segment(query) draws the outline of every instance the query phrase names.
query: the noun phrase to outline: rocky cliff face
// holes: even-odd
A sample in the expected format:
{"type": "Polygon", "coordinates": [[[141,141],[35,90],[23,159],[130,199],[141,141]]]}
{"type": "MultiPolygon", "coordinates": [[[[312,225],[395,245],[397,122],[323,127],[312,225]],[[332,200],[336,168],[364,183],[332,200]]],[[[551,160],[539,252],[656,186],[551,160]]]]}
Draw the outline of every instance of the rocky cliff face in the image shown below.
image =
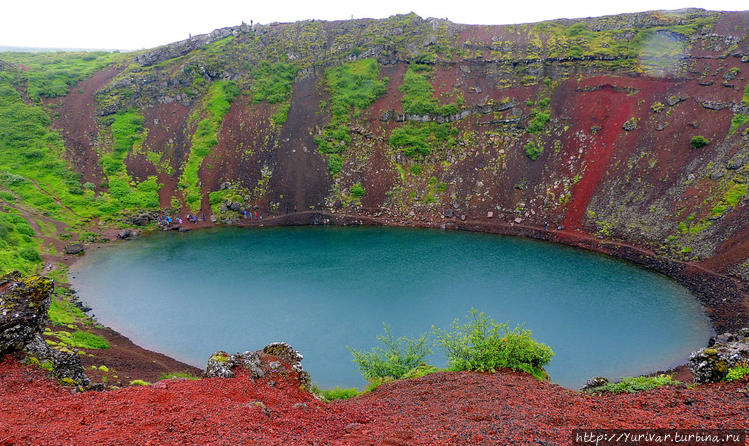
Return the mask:
{"type": "Polygon", "coordinates": [[[142,124],[124,153],[126,172],[137,183],[157,178],[160,205],[231,220],[251,208],[274,214],[314,210],[378,217],[386,223],[453,225],[466,221],[570,231],[579,235],[628,244],[731,277],[739,288],[749,281],[749,208],[746,201],[749,176],[749,13],[681,10],[504,26],[469,26],[409,15],[380,20],[318,21],[227,28],[133,55],[125,64],[79,85],[78,102],[85,95],[94,107],[66,108],[67,97],[60,103],[67,116],[56,121],[84,178],[96,184],[110,182],[114,172],[101,162],[102,154],[120,151],[117,121],[128,113],[142,124]],[[95,122],[96,131],[76,132],[74,122],[95,122]]]}
{"type": "Polygon", "coordinates": [[[48,314],[50,299],[54,286],[53,281],[45,277],[35,276],[24,278],[17,272],[0,277],[0,358],[7,353],[24,352],[27,360],[39,364],[46,361],[54,377],[66,383],[85,387],[90,383],[84,373],[78,353],[65,348],[51,348],[41,335],[49,321],[48,314]]]}

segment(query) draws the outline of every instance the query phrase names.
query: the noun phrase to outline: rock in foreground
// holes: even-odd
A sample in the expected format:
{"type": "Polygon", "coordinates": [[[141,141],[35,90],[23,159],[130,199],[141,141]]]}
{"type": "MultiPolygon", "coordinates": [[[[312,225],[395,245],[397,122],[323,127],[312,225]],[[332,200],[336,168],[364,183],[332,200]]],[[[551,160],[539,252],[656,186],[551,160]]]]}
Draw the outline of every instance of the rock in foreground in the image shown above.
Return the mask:
{"type": "Polygon", "coordinates": [[[247,351],[243,353],[228,354],[224,351],[219,351],[211,355],[206,367],[205,376],[209,378],[231,378],[235,376],[235,369],[240,368],[248,371],[250,378],[255,379],[263,378],[270,373],[277,373],[285,377],[290,373],[294,374],[299,382],[300,387],[308,389],[311,384],[309,374],[302,367],[301,363],[303,356],[287,343],[277,342],[268,345],[259,351],[247,351]]]}
{"type": "Polygon", "coordinates": [[[725,378],[731,368],[749,363],[749,328],[744,328],[735,333],[725,333],[711,339],[708,347],[699,350],[691,354],[689,358],[689,367],[694,377],[695,381],[700,383],[717,382],[725,378]]]}
{"type": "Polygon", "coordinates": [[[53,377],[67,383],[84,387],[88,385],[89,381],[84,372],[78,354],[66,348],[55,349],[49,346],[42,337],[42,332],[49,321],[48,316],[51,295],[54,289],[54,282],[49,278],[38,276],[23,278],[19,272],[13,272],[0,278],[0,355],[23,351],[29,361],[40,363],[46,361],[51,364],[53,377]]]}

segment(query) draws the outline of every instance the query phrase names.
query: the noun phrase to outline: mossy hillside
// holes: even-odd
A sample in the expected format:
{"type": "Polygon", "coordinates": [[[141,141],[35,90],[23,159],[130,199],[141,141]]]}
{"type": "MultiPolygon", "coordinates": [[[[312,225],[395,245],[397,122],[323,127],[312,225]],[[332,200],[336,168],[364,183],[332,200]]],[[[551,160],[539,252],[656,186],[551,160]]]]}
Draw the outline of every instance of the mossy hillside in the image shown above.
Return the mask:
{"type": "MultiPolygon", "coordinates": [[[[70,223],[79,222],[81,218],[101,215],[94,202],[94,192],[83,187],[80,174],[73,171],[63,159],[65,152],[64,142],[59,134],[49,129],[51,120],[43,108],[37,105],[28,105],[22,101],[20,95],[8,79],[0,77],[0,188],[9,192],[21,203],[60,221],[70,223]]],[[[6,198],[12,196],[5,194],[6,198]]]]}
{"type": "Polygon", "coordinates": [[[17,85],[24,85],[29,98],[37,103],[41,98],[53,98],[66,95],[78,82],[89,77],[95,72],[111,64],[123,61],[128,56],[115,52],[100,52],[50,52],[30,53],[16,52],[0,53],[0,59],[14,64],[23,66],[23,70],[19,72],[15,81],[17,85]]]}
{"type": "Polygon", "coordinates": [[[191,115],[190,120],[196,123],[195,131],[192,138],[190,153],[179,180],[179,187],[182,189],[187,207],[193,211],[199,211],[202,195],[201,186],[198,176],[198,172],[204,159],[208,154],[218,143],[217,134],[224,117],[228,112],[233,101],[239,93],[239,89],[235,83],[230,81],[217,81],[212,84],[199,109],[191,115]]]}
{"type": "Polygon", "coordinates": [[[328,69],[325,75],[325,87],[330,95],[329,104],[322,104],[328,108],[331,118],[330,122],[314,139],[320,152],[329,155],[329,169],[332,174],[337,174],[341,170],[343,163],[343,153],[351,142],[350,127],[352,123],[357,121],[361,112],[370,106],[379,97],[385,94],[388,78],[380,79],[379,65],[375,59],[364,59],[328,69]]]}
{"type": "Polygon", "coordinates": [[[417,63],[410,64],[403,78],[403,82],[399,89],[403,94],[402,103],[403,111],[407,114],[423,116],[428,115],[449,116],[458,112],[461,107],[456,103],[450,103],[440,106],[433,87],[430,81],[434,70],[430,65],[417,63]]]}
{"type": "Polygon", "coordinates": [[[103,120],[110,125],[112,140],[112,151],[101,155],[99,162],[107,178],[108,194],[102,194],[98,199],[104,212],[114,213],[124,209],[149,208],[159,208],[158,183],[156,177],[152,176],[138,183],[126,171],[125,160],[137,146],[142,145],[144,138],[143,130],[144,117],[135,111],[122,111],[103,120]]]}

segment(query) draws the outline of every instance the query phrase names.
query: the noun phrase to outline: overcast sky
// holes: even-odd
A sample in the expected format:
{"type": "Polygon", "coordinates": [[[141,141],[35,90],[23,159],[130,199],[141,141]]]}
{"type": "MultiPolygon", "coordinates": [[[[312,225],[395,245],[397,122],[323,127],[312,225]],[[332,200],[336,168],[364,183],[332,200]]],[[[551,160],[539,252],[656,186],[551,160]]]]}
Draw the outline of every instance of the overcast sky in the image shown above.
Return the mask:
{"type": "Polygon", "coordinates": [[[383,18],[394,14],[414,12],[423,17],[447,18],[456,23],[485,24],[525,23],[558,18],[574,18],[661,9],[675,9],[694,7],[717,10],[747,10],[749,3],[745,0],[645,0],[605,1],[535,0],[531,1],[503,0],[480,1],[472,0],[378,0],[364,2],[355,0],[260,1],[254,0],[134,0],[119,1],[98,0],[4,0],[0,17],[0,46],[75,48],[139,49],[152,47],[187,38],[189,34],[202,34],[217,28],[253,21],[257,23],[285,22],[309,19],[333,20],[355,18],[383,18]]]}

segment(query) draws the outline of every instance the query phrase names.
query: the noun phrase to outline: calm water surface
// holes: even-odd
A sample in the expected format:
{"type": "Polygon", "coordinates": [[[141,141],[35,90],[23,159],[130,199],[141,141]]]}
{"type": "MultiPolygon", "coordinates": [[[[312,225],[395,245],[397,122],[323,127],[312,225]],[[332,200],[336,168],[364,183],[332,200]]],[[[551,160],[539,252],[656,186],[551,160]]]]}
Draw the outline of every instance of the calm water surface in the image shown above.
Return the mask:
{"type": "MultiPolygon", "coordinates": [[[[462,318],[474,307],[499,321],[525,325],[534,332],[534,338],[551,346],[556,355],[547,369],[555,383],[577,388],[594,374],[614,378],[669,368],[686,360],[689,352],[704,345],[712,332],[709,323],[700,306],[685,288],[664,277],[612,258],[548,243],[483,234],[388,228],[297,227],[256,229],[222,228],[183,233],[161,233],[89,252],[72,270],[73,284],[101,322],[128,336],[136,343],[202,368],[212,352],[222,349],[231,352],[259,349],[272,341],[287,341],[305,356],[303,365],[321,387],[364,385],[346,346],[367,350],[377,344],[376,336],[383,333],[383,322],[391,325],[394,336],[415,336],[430,330],[433,325],[446,329],[455,318],[462,318]]],[[[428,361],[444,367],[446,358],[437,351],[428,361]]]]}

